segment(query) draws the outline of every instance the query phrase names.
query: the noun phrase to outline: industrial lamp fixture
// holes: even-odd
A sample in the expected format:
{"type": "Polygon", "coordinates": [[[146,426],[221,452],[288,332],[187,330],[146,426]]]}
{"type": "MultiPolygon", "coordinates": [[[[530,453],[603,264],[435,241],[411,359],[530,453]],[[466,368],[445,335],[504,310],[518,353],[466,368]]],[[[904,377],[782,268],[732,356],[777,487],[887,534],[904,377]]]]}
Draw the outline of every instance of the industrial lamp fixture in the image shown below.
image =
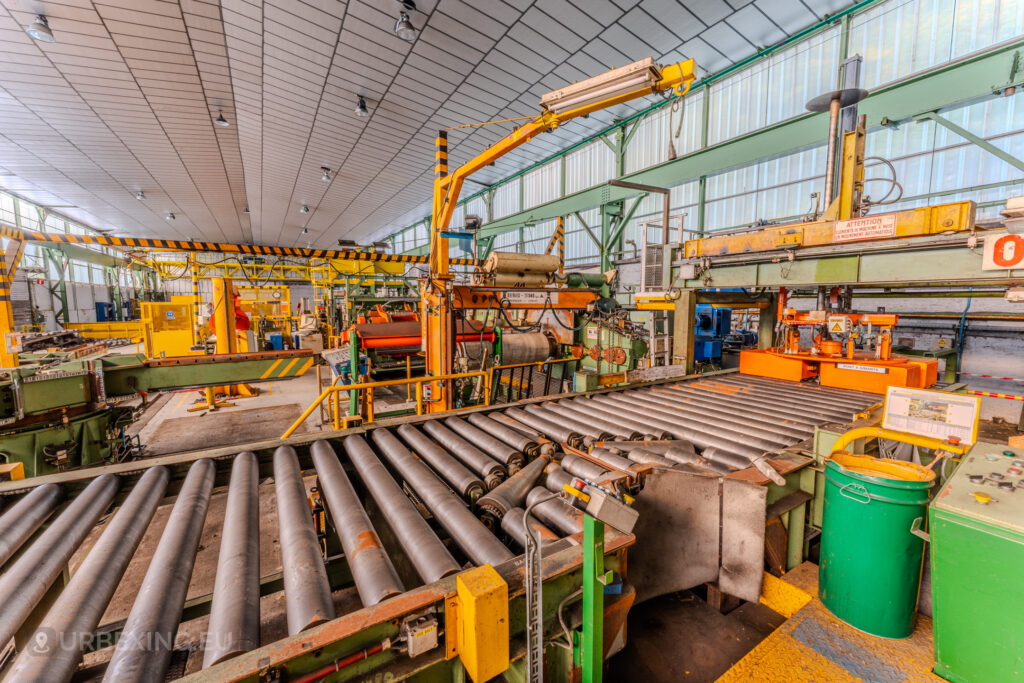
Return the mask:
{"type": "Polygon", "coordinates": [[[592,104],[622,97],[638,91],[654,92],[656,84],[661,80],[660,68],[652,58],[647,58],[613,70],[604,74],[581,81],[544,95],[540,101],[541,107],[557,115],[592,104]]]}
{"type": "Polygon", "coordinates": [[[301,205],[300,212],[302,214],[308,214],[310,210],[309,209],[308,205],[304,204],[301,205]]]}
{"type": "Polygon", "coordinates": [[[48,43],[55,43],[56,39],[48,24],[48,21],[45,15],[39,14],[35,20],[26,30],[29,35],[36,40],[48,43]]]}
{"type": "Polygon", "coordinates": [[[367,107],[364,99],[362,96],[358,96],[356,105],[355,110],[356,115],[360,117],[368,117],[368,112],[367,107]]]}
{"type": "Polygon", "coordinates": [[[304,227],[301,232],[301,234],[305,235],[309,233],[308,228],[306,228],[304,227]]]}
{"type": "Polygon", "coordinates": [[[137,200],[142,201],[146,200],[146,196],[142,190],[140,190],[136,192],[135,197],[137,200]]]}
{"type": "Polygon", "coordinates": [[[399,18],[396,22],[394,30],[396,34],[400,39],[411,42],[416,40],[418,32],[411,22],[408,11],[416,11],[415,3],[411,0],[403,0],[402,4],[404,9],[400,14],[399,18]]]}
{"type": "Polygon", "coordinates": [[[331,182],[331,172],[332,172],[330,168],[325,166],[321,167],[322,174],[321,178],[323,182],[331,182]]]}
{"type": "Polygon", "coordinates": [[[345,248],[355,248],[357,245],[356,241],[352,240],[344,239],[337,239],[338,246],[345,248]]]}
{"type": "Polygon", "coordinates": [[[223,115],[222,112],[219,112],[217,117],[214,122],[216,126],[223,127],[227,127],[231,125],[223,115]]]}
{"type": "Polygon", "coordinates": [[[169,211],[166,215],[166,220],[173,221],[176,217],[174,213],[169,211]]]}

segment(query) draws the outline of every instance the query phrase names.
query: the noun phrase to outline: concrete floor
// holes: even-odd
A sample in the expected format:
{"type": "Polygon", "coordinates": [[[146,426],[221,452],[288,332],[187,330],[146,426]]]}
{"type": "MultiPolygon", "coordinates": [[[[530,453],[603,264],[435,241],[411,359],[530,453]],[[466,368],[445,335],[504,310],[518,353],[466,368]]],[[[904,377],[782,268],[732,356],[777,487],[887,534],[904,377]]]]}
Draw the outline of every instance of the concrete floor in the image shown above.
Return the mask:
{"type": "MultiPolygon", "coordinates": [[[[133,428],[132,433],[137,434],[146,448],[145,455],[152,456],[192,450],[205,447],[216,447],[279,437],[319,394],[315,369],[311,368],[304,376],[293,379],[251,385],[261,390],[259,396],[229,399],[236,405],[211,411],[188,412],[198,402],[205,403],[203,392],[194,390],[175,392],[162,396],[133,428]]],[[[299,431],[317,431],[322,428],[319,411],[314,411],[299,431]]]]}

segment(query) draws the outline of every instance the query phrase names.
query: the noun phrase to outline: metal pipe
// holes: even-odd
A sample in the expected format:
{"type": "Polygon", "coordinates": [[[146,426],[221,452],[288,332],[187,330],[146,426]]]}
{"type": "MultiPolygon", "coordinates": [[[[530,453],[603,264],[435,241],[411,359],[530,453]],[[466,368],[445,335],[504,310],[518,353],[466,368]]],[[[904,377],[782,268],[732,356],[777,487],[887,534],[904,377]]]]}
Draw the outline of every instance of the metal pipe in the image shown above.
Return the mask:
{"type": "Polygon", "coordinates": [[[658,401],[662,406],[666,403],[701,412],[709,418],[740,426],[745,425],[765,433],[777,434],[779,438],[801,440],[812,434],[814,429],[804,425],[800,425],[777,418],[771,419],[765,416],[758,416],[756,408],[751,407],[743,412],[739,412],[710,398],[699,400],[663,391],[651,389],[638,390],[637,395],[658,401]]]}
{"type": "Polygon", "coordinates": [[[553,464],[545,468],[545,476],[544,485],[550,491],[556,493],[561,493],[564,489],[564,485],[571,484],[573,477],[558,464],[553,464]]]}
{"type": "Polygon", "coordinates": [[[334,618],[335,612],[331,589],[322,556],[296,452],[291,446],[280,446],[274,453],[273,466],[278,513],[278,520],[286,605],[288,633],[293,635],[334,618]]]}
{"type": "Polygon", "coordinates": [[[259,474],[257,456],[250,451],[239,453],[233,460],[227,498],[205,650],[203,660],[203,669],[260,646],[259,500],[258,495],[259,474]]]}
{"type": "Polygon", "coordinates": [[[644,437],[653,437],[657,439],[671,438],[671,434],[666,430],[655,428],[645,422],[628,417],[609,409],[608,407],[597,403],[589,399],[575,398],[562,401],[558,404],[575,407],[579,411],[584,411],[603,420],[635,430],[644,437]]]}
{"type": "Polygon", "coordinates": [[[675,420],[693,433],[683,437],[701,448],[718,445],[721,440],[726,439],[733,443],[726,444],[730,450],[741,452],[746,451],[755,457],[766,451],[774,450],[782,446],[789,445],[796,440],[787,441],[773,435],[763,436],[753,429],[735,425],[707,422],[699,412],[668,407],[663,404],[659,407],[656,402],[638,400],[615,394],[605,394],[595,399],[618,405],[625,409],[639,410],[649,414],[653,413],[668,420],[675,420]]]}
{"type": "Polygon", "coordinates": [[[525,411],[559,424],[563,424],[574,431],[597,440],[610,439],[614,437],[613,433],[602,429],[584,420],[580,420],[571,414],[567,414],[553,409],[546,405],[525,405],[525,411]]]}
{"type": "Polygon", "coordinates": [[[163,467],[153,467],[146,470],[106,527],[104,531],[41,621],[29,641],[30,646],[22,649],[7,676],[10,681],[70,681],[113,595],[165,492],[169,479],[169,471],[163,467]]]}
{"type": "Polygon", "coordinates": [[[395,595],[401,594],[405,589],[399,577],[336,454],[329,442],[322,440],[313,443],[311,447],[312,458],[332,522],[341,542],[360,599],[364,607],[369,607],[395,595]]]}
{"type": "Polygon", "coordinates": [[[536,441],[517,432],[509,427],[494,420],[490,417],[481,413],[472,413],[467,418],[469,423],[502,442],[514,448],[529,458],[537,456],[540,452],[540,446],[536,441]]]}
{"type": "MultiPolygon", "coordinates": [[[[639,440],[643,435],[640,431],[628,428],[623,426],[616,421],[602,418],[601,421],[604,425],[607,432],[611,433],[613,437],[628,440],[639,440]]],[[[595,416],[593,413],[589,413],[580,406],[563,401],[558,403],[549,403],[545,405],[550,407],[553,412],[564,413],[578,420],[588,419],[593,420],[595,416]]]]}
{"type": "Polygon", "coordinates": [[[459,565],[400,487],[391,476],[362,436],[353,435],[346,438],[343,445],[347,454],[396,537],[419,576],[426,583],[431,583],[443,577],[460,571],[459,565]]]}
{"type": "Polygon", "coordinates": [[[669,415],[673,414],[682,419],[699,419],[720,429],[728,430],[745,436],[748,442],[764,446],[768,449],[797,442],[807,437],[807,432],[772,425],[750,419],[743,415],[716,408],[688,404],[660,394],[638,392],[622,392],[622,399],[635,401],[654,410],[661,411],[669,415]]]}
{"type": "Polygon", "coordinates": [[[825,180],[825,186],[823,206],[826,211],[832,200],[834,191],[836,159],[837,136],[841,106],[838,92],[831,100],[829,104],[829,128],[827,144],[827,160],[825,180]]]}
{"type": "Polygon", "coordinates": [[[451,454],[474,472],[483,478],[487,490],[492,490],[506,478],[507,472],[503,466],[447,427],[438,420],[432,420],[422,424],[424,431],[451,454]]]}
{"type": "Polygon", "coordinates": [[[668,458],[644,449],[635,449],[627,453],[628,459],[637,463],[657,465],[663,467],[680,468],[682,465],[668,458]]]}
{"type": "Polygon", "coordinates": [[[416,458],[387,429],[377,429],[372,432],[372,439],[392,465],[410,485],[442,526],[470,558],[476,563],[497,565],[515,556],[471,513],[462,500],[452,493],[422,461],[416,458]]]}
{"type": "Polygon", "coordinates": [[[63,497],[63,490],[56,484],[49,483],[35,488],[10,507],[0,518],[0,567],[2,567],[47,518],[59,504],[63,497]]]}
{"type": "Polygon", "coordinates": [[[472,501],[482,495],[485,489],[484,483],[464,465],[442,449],[413,426],[409,424],[403,424],[398,427],[397,432],[412,449],[452,486],[455,491],[472,501]]]}
{"type": "MultiPolygon", "coordinates": [[[[738,451],[748,450],[756,455],[762,452],[744,443],[729,440],[709,429],[702,429],[698,431],[678,422],[673,422],[654,416],[649,412],[645,412],[640,408],[634,405],[622,405],[616,402],[606,401],[606,405],[610,408],[649,423],[654,427],[668,431],[675,439],[698,445],[702,447],[725,440],[730,449],[738,451]]],[[[640,442],[605,442],[625,447],[632,443],[642,443],[640,442]]]]}
{"type": "Polygon", "coordinates": [[[592,482],[596,482],[604,480],[615,475],[613,471],[596,464],[570,453],[566,453],[563,457],[560,464],[562,468],[573,476],[580,477],[592,482]]]}
{"type": "Polygon", "coordinates": [[[635,462],[631,462],[628,458],[614,452],[608,448],[593,448],[587,455],[600,461],[609,467],[609,469],[614,468],[619,470],[632,471],[635,469],[635,462]]]}
{"type": "Polygon", "coordinates": [[[546,436],[557,441],[568,444],[573,447],[578,447],[582,445],[584,439],[583,435],[568,428],[562,426],[541,415],[526,412],[516,408],[510,408],[503,411],[506,416],[532,428],[540,430],[546,436]]]}
{"type": "Polygon", "coordinates": [[[529,438],[533,439],[540,443],[546,440],[550,440],[544,433],[512,418],[502,412],[493,412],[488,415],[489,418],[498,422],[529,438]]]}
{"type": "Polygon", "coordinates": [[[116,647],[105,671],[104,681],[147,681],[162,680],[166,675],[189,584],[214,482],[215,468],[213,461],[205,458],[195,462],[190,468],[179,492],[134,603],[126,620],[116,647]]]}
{"type": "MultiPolygon", "coordinates": [[[[501,529],[521,547],[526,548],[526,528],[524,524],[525,509],[521,507],[513,507],[501,518],[501,529]]],[[[560,540],[560,536],[544,525],[531,514],[530,526],[540,538],[542,547],[560,540]]]]}
{"type": "Polygon", "coordinates": [[[6,644],[15,634],[60,574],[74,553],[112,501],[119,487],[118,477],[108,474],[93,480],[63,511],[0,577],[0,643],[6,644]]]}
{"type": "Polygon", "coordinates": [[[537,504],[537,502],[551,496],[551,491],[543,487],[536,487],[527,495],[526,508],[536,505],[533,510],[533,514],[541,520],[544,524],[565,534],[570,535],[583,531],[583,513],[556,497],[537,504]]]}
{"type": "Polygon", "coordinates": [[[805,412],[798,414],[779,403],[775,402],[771,403],[753,400],[748,397],[740,398],[684,385],[665,387],[664,392],[674,392],[685,398],[690,398],[698,402],[713,401],[720,404],[729,406],[737,410],[741,410],[749,406],[753,407],[759,415],[787,420],[795,424],[805,426],[813,431],[814,426],[830,420],[824,413],[816,412],[805,412]]]}
{"type": "Polygon", "coordinates": [[[546,456],[539,456],[528,465],[477,501],[477,505],[483,516],[483,521],[491,528],[496,527],[512,507],[522,506],[528,493],[539,479],[550,459],[546,456]]]}
{"type": "Polygon", "coordinates": [[[520,469],[525,462],[525,457],[522,453],[474,425],[456,416],[446,418],[445,423],[451,430],[472,443],[503,465],[510,476],[520,469]]]}

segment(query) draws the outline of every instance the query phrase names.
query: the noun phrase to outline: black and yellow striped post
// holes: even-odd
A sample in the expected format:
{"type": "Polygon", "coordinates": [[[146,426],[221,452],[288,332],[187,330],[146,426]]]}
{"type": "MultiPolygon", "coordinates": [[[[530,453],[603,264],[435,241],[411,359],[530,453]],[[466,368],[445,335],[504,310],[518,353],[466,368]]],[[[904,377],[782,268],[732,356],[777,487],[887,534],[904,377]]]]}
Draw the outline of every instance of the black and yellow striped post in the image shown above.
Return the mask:
{"type": "Polygon", "coordinates": [[[564,228],[564,216],[557,217],[556,228],[545,250],[545,254],[551,254],[557,245],[557,251],[559,266],[559,273],[564,272],[565,247],[564,228]]]}
{"type": "Polygon", "coordinates": [[[193,329],[193,345],[199,344],[202,339],[200,328],[200,309],[201,301],[199,291],[199,266],[196,258],[194,256],[188,259],[191,273],[192,293],[193,311],[192,315],[193,329]]]}
{"type": "Polygon", "coordinates": [[[7,266],[8,261],[6,252],[0,251],[4,266],[0,271],[0,367],[7,368],[15,368],[19,366],[18,354],[9,349],[13,341],[14,325],[10,291],[10,278],[8,274],[10,271],[7,266]]]}

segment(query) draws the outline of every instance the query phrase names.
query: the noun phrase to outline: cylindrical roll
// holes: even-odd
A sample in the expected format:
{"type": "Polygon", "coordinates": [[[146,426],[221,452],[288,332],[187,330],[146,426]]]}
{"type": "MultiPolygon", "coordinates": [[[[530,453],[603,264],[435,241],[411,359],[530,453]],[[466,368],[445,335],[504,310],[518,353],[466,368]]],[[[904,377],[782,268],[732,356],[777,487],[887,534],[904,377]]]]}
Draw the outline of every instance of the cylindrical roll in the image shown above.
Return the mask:
{"type": "Polygon", "coordinates": [[[143,474],[38,626],[28,642],[32,645],[20,652],[7,676],[10,681],[70,681],[87,646],[162,498],[169,480],[168,470],[163,467],[152,467],[143,474]]]}
{"type": "Polygon", "coordinates": [[[496,461],[444,425],[440,420],[432,420],[422,424],[424,430],[439,444],[476,474],[484,478],[484,482],[488,490],[495,489],[507,475],[505,468],[496,461]]]}
{"type": "Polygon", "coordinates": [[[564,402],[543,404],[554,411],[581,422],[599,420],[605,432],[610,433],[613,437],[627,440],[639,440],[645,433],[622,425],[618,420],[595,415],[594,411],[588,411],[580,405],[564,402]]]}
{"type": "Polygon", "coordinates": [[[42,534],[33,542],[0,578],[0,643],[8,643],[41,599],[100,517],[109,506],[119,487],[119,481],[116,476],[108,474],[93,480],[84,490],[80,492],[42,534]]]}
{"type": "Polygon", "coordinates": [[[203,669],[260,646],[259,500],[258,495],[259,474],[257,456],[247,450],[234,457],[228,491],[220,548],[203,663],[203,669]]]}
{"type": "Polygon", "coordinates": [[[126,620],[119,640],[105,672],[104,681],[131,682],[162,680],[166,675],[190,580],[214,481],[215,467],[210,459],[200,459],[191,466],[179,492],[138,594],[126,620]]]}
{"type": "Polygon", "coordinates": [[[527,405],[523,407],[527,412],[568,428],[573,431],[596,440],[612,439],[614,434],[598,426],[579,419],[574,414],[558,409],[552,409],[546,406],[538,405],[527,405]]]}
{"type": "Polygon", "coordinates": [[[532,489],[542,473],[549,460],[548,456],[540,456],[493,490],[489,492],[478,500],[477,504],[484,516],[484,521],[494,528],[511,508],[522,505],[528,492],[532,489]]]}
{"type": "MultiPolygon", "coordinates": [[[[525,508],[516,507],[509,510],[501,520],[501,529],[522,548],[526,548],[526,528],[524,524],[525,508]]],[[[559,536],[539,521],[535,516],[531,515],[530,524],[531,528],[535,529],[541,540],[541,548],[559,540],[559,536]]]]}
{"type": "Polygon", "coordinates": [[[615,469],[628,471],[632,471],[636,463],[631,461],[625,456],[613,452],[607,448],[592,448],[588,455],[601,461],[611,470],[615,473],[615,469]]]}
{"type": "Polygon", "coordinates": [[[5,511],[0,518],[0,566],[1,568],[53,511],[63,498],[62,488],[52,483],[38,486],[5,511]]]}
{"type": "Polygon", "coordinates": [[[502,365],[511,365],[540,362],[552,358],[556,350],[553,341],[547,334],[538,332],[530,333],[504,333],[501,338],[501,355],[500,360],[502,365]]]}
{"type": "Polygon", "coordinates": [[[307,497],[306,487],[303,482],[296,452],[291,446],[282,446],[276,449],[273,459],[275,485],[278,509],[280,544],[286,604],[288,632],[292,635],[334,618],[335,612],[331,591],[307,497]]]}
{"type": "Polygon", "coordinates": [[[547,274],[559,270],[560,265],[557,255],[551,254],[530,254],[518,252],[491,251],[483,266],[484,273],[532,273],[547,274]]]}
{"type": "Polygon", "coordinates": [[[496,273],[488,277],[487,284],[498,287],[520,288],[527,287],[538,287],[547,285],[549,281],[549,276],[542,274],[534,274],[496,273]]]}
{"type": "Polygon", "coordinates": [[[657,465],[664,467],[669,467],[676,468],[680,466],[677,463],[661,455],[642,449],[635,449],[627,453],[629,459],[637,463],[657,465]]]}
{"type": "Polygon", "coordinates": [[[616,475],[617,473],[570,453],[566,453],[561,460],[561,467],[572,475],[579,477],[591,482],[598,482],[616,475]]]}
{"type": "Polygon", "coordinates": [[[397,432],[408,445],[458,492],[473,501],[484,492],[484,483],[464,465],[437,445],[423,434],[415,427],[409,424],[404,424],[398,427],[397,432]]]}
{"type": "Polygon", "coordinates": [[[334,527],[338,534],[363,607],[372,606],[387,598],[405,592],[399,577],[336,454],[329,442],[321,440],[313,443],[311,447],[312,458],[319,477],[320,484],[334,527]]]}
{"type": "Polygon", "coordinates": [[[603,421],[610,421],[636,431],[645,436],[652,436],[656,439],[671,439],[672,435],[669,431],[659,428],[645,421],[630,416],[614,409],[605,404],[601,404],[589,399],[573,399],[560,402],[574,407],[579,411],[583,411],[589,414],[595,419],[599,419],[603,421]]]}
{"type": "Polygon", "coordinates": [[[573,476],[557,464],[553,464],[546,467],[544,484],[549,490],[556,493],[561,493],[564,489],[564,485],[572,483],[573,476]]]}
{"type": "Polygon", "coordinates": [[[539,430],[550,439],[578,448],[583,442],[583,435],[569,428],[557,423],[541,415],[526,412],[517,408],[509,408],[504,411],[505,415],[527,426],[539,430]]]}
{"type": "Polygon", "coordinates": [[[467,422],[456,416],[446,418],[445,423],[450,429],[478,447],[507,468],[507,473],[511,475],[521,468],[525,461],[524,454],[474,425],[467,422]]]}
{"type": "Polygon", "coordinates": [[[481,413],[473,413],[468,416],[468,421],[474,426],[523,453],[531,458],[539,454],[540,448],[538,442],[503,424],[494,420],[490,417],[481,413]]]}
{"type": "MultiPolygon", "coordinates": [[[[533,509],[533,514],[550,527],[568,535],[574,534],[583,530],[583,512],[571,506],[559,498],[554,498],[538,504],[533,509]]],[[[550,496],[552,492],[544,488],[539,487],[532,490],[527,497],[526,508],[529,508],[542,499],[550,496]]]]}
{"type": "Polygon", "coordinates": [[[389,473],[363,438],[357,435],[346,437],[343,445],[357,471],[420,577],[426,584],[460,571],[460,566],[389,473]]]}
{"type": "Polygon", "coordinates": [[[409,484],[438,521],[468,556],[476,563],[497,565],[513,557],[512,553],[472,514],[462,501],[451,492],[422,461],[416,458],[386,429],[375,429],[372,434],[372,439],[393,466],[409,484]]]}

